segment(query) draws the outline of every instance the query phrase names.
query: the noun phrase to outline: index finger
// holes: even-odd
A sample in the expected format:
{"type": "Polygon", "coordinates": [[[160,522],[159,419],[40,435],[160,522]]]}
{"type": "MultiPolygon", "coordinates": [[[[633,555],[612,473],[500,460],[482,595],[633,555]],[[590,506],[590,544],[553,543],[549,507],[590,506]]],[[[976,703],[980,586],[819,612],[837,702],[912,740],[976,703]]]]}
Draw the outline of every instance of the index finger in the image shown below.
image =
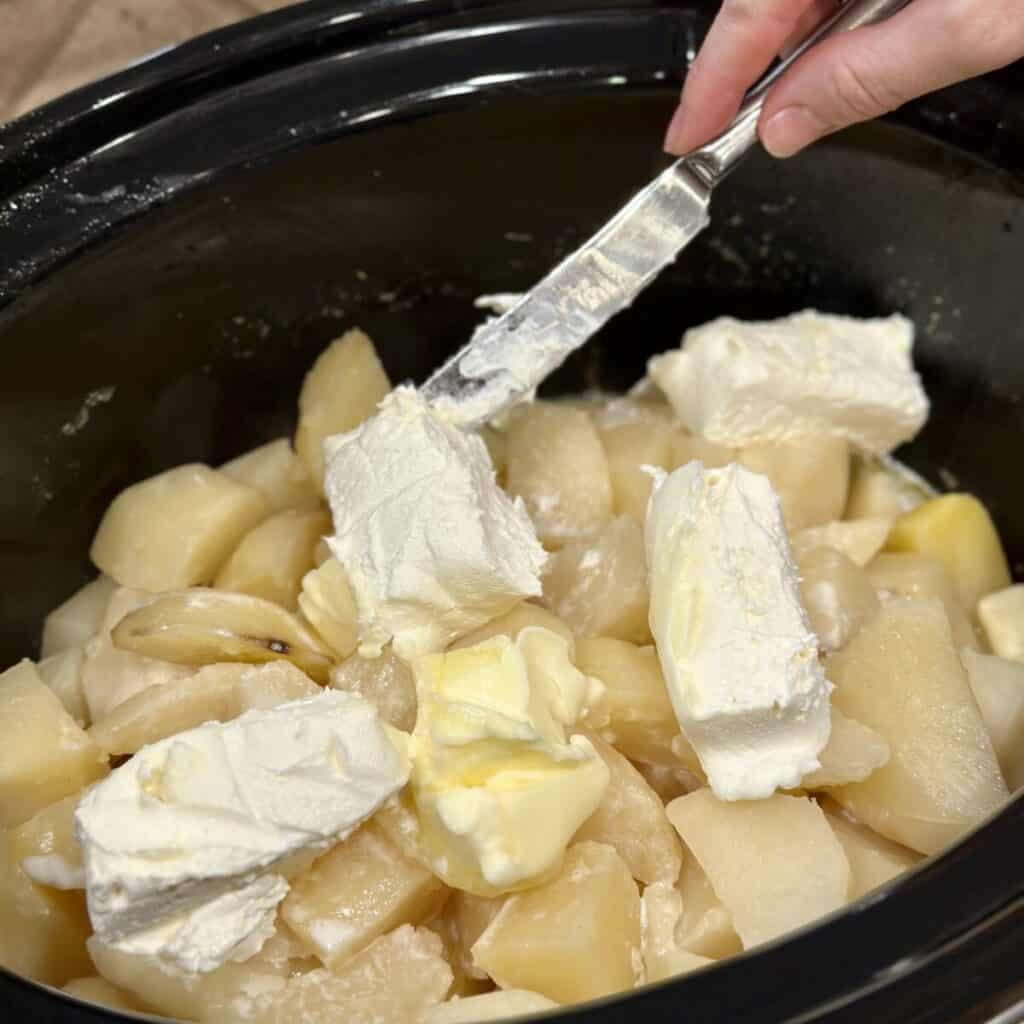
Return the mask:
{"type": "Polygon", "coordinates": [[[665,140],[666,150],[681,155],[702,144],[724,128],[735,115],[747,90],[762,74],[793,34],[802,18],[817,0],[724,0],[722,5],[687,76],[680,103],[665,140]]]}

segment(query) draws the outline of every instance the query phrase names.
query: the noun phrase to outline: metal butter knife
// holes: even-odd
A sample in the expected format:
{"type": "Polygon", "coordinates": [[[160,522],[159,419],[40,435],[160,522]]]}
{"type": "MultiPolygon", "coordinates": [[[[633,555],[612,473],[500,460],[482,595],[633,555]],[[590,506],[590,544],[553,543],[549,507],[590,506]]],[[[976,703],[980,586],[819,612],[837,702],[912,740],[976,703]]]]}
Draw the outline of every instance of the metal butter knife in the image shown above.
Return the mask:
{"type": "Polygon", "coordinates": [[[711,142],[677,161],[634,198],[576,252],[569,256],[504,315],[483,325],[468,344],[432,375],[420,391],[436,410],[463,427],[477,427],[527,396],[614,315],[624,309],[709,224],[708,209],[711,191],[756,144],[758,121],[767,90],[803,53],[827,37],[884,19],[904,6],[909,0],[849,0],[752,89],[730,127],[711,142]]]}

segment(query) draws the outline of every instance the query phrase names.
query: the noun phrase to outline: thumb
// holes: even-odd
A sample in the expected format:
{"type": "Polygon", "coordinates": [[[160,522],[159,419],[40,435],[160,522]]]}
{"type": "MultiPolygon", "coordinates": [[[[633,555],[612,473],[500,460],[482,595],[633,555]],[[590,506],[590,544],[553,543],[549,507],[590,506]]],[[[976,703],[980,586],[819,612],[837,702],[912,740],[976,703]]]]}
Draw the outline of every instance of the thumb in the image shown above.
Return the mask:
{"type": "Polygon", "coordinates": [[[821,137],[844,127],[882,115],[912,99],[945,86],[1010,63],[1024,53],[1024,19],[1011,10],[1019,0],[915,0],[907,8],[882,23],[832,37],[808,52],[768,94],[758,130],[764,147],[775,157],[789,157],[821,137]]]}

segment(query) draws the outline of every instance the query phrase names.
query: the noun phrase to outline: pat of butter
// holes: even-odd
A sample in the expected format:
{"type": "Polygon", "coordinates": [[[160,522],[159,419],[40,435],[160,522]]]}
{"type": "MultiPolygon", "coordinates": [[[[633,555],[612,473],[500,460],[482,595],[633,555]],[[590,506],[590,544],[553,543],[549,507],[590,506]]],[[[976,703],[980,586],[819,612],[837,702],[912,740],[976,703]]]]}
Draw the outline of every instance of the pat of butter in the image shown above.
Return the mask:
{"type": "Polygon", "coordinates": [[[691,462],[660,481],[649,504],[646,528],[647,561],[650,568],[650,624],[676,717],[700,760],[715,796],[724,800],[766,798],[778,788],[795,787],[805,775],[819,767],[818,756],[829,738],[829,696],[831,689],[817,655],[818,644],[800,600],[799,577],[790,552],[778,498],[767,479],[736,464],[709,471],[699,462],[691,462]]]}
{"type": "Polygon", "coordinates": [[[422,657],[413,663],[419,701],[417,723],[409,745],[412,768],[411,786],[420,826],[420,842],[433,870],[451,886],[484,896],[532,885],[557,869],[571,836],[596,809],[608,783],[608,768],[586,738],[569,732],[586,707],[599,696],[600,684],[582,674],[571,663],[566,639],[546,629],[534,627],[523,630],[515,642],[501,635],[473,647],[422,657]]]}

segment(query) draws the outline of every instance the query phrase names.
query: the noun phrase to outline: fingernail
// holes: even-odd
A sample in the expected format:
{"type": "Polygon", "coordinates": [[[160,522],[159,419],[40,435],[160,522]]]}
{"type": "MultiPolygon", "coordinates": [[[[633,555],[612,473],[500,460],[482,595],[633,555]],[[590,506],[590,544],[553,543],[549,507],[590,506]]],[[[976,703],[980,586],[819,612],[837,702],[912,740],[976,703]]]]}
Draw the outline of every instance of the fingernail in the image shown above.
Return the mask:
{"type": "Polygon", "coordinates": [[[763,146],[775,158],[786,158],[795,154],[810,144],[828,133],[830,129],[812,110],[804,106],[792,106],[783,109],[770,117],[761,128],[760,133],[763,146]]]}
{"type": "Polygon", "coordinates": [[[664,139],[663,148],[668,152],[675,155],[681,155],[687,151],[687,134],[686,130],[688,118],[681,102],[672,117],[664,139]]]}

